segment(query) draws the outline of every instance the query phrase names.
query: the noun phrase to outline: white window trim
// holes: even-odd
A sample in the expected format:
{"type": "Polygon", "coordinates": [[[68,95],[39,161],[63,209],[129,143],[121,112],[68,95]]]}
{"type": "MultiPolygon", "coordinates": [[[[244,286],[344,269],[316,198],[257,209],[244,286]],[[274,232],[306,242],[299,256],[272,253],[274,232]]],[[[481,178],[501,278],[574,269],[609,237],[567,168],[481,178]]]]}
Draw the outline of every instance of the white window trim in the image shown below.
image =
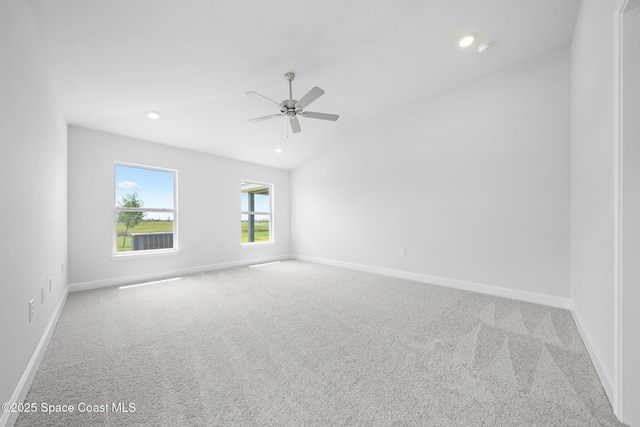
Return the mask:
{"type": "Polygon", "coordinates": [[[171,255],[179,253],[178,220],[178,170],[153,166],[125,162],[115,161],[113,168],[113,189],[112,198],[114,205],[112,218],[112,252],[111,256],[112,260],[116,260],[136,258],[141,258],[171,255]],[[174,173],[174,178],[173,186],[174,204],[174,209],[158,208],[118,208],[115,193],[115,172],[117,166],[122,166],[174,173]],[[173,248],[144,250],[121,252],[117,252],[117,215],[120,211],[173,213],[173,248]]]}
{"type": "Polygon", "coordinates": [[[263,182],[249,179],[241,179],[241,183],[248,183],[269,186],[269,206],[270,212],[254,211],[242,211],[242,203],[240,214],[245,215],[253,214],[254,215],[269,215],[269,241],[265,242],[242,242],[242,239],[240,235],[240,246],[244,248],[267,246],[275,245],[275,227],[274,214],[275,184],[263,182]]]}

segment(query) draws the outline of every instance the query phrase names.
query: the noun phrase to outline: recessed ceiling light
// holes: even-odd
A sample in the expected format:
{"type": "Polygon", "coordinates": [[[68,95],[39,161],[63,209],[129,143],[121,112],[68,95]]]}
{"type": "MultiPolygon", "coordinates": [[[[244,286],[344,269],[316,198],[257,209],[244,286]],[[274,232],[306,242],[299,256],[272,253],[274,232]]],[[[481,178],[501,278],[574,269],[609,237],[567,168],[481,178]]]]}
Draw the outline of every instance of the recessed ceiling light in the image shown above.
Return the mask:
{"type": "Polygon", "coordinates": [[[274,151],[277,153],[281,153],[283,150],[284,149],[280,147],[276,147],[274,151]]]}
{"type": "Polygon", "coordinates": [[[475,40],[477,36],[475,33],[470,33],[461,38],[458,43],[460,47],[467,47],[471,45],[475,40]]]}
{"type": "Polygon", "coordinates": [[[158,120],[161,116],[158,112],[152,111],[148,111],[146,114],[148,118],[154,120],[158,120]]]}

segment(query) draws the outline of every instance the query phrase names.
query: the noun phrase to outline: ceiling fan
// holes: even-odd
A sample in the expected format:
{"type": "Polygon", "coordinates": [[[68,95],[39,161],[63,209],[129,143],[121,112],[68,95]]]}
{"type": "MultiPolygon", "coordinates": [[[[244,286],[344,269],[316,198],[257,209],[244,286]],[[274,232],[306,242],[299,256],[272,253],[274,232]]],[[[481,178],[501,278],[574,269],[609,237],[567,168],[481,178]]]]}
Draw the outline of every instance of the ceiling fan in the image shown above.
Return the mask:
{"type": "Polygon", "coordinates": [[[334,114],[320,113],[316,112],[304,111],[306,107],[325,93],[321,88],[314,87],[299,100],[293,99],[292,92],[292,82],[296,76],[292,71],[284,75],[285,79],[289,82],[289,98],[279,103],[255,92],[251,91],[247,92],[248,95],[266,102],[277,107],[281,113],[250,119],[247,121],[251,122],[255,122],[283,116],[288,116],[290,125],[293,132],[296,133],[302,131],[299,123],[298,116],[309,118],[334,121],[338,120],[339,116],[334,114]]]}

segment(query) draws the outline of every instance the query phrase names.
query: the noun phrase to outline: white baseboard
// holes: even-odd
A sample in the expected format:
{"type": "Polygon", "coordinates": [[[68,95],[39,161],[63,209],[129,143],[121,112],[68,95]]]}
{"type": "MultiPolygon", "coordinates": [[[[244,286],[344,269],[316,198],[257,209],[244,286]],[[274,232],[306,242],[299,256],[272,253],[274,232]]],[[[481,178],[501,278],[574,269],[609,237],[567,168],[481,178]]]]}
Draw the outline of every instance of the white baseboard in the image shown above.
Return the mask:
{"type": "MultiPolygon", "coordinates": [[[[38,345],[27,366],[8,404],[18,403],[22,403],[26,397],[43,357],[67,298],[69,291],[69,287],[67,286],[61,299],[56,307],[52,317],[49,322],[38,345]]],[[[18,413],[14,412],[2,412],[0,418],[0,427],[12,427],[15,423],[17,419],[18,413]]]]}
{"type": "Polygon", "coordinates": [[[276,256],[259,258],[229,262],[213,264],[177,269],[127,276],[70,284],[70,292],[75,292],[106,287],[157,280],[183,275],[221,269],[283,260],[291,258],[289,254],[276,256]]]}
{"type": "Polygon", "coordinates": [[[583,326],[578,313],[572,307],[570,310],[575,324],[581,336],[597,374],[608,398],[613,408],[614,396],[614,390],[613,383],[603,367],[600,354],[593,342],[590,335],[583,326]]]}
{"type": "Polygon", "coordinates": [[[319,263],[389,276],[447,287],[465,290],[529,302],[559,308],[570,309],[570,299],[504,288],[482,284],[415,273],[372,266],[320,258],[298,255],[292,255],[291,258],[306,261],[319,263]]]}

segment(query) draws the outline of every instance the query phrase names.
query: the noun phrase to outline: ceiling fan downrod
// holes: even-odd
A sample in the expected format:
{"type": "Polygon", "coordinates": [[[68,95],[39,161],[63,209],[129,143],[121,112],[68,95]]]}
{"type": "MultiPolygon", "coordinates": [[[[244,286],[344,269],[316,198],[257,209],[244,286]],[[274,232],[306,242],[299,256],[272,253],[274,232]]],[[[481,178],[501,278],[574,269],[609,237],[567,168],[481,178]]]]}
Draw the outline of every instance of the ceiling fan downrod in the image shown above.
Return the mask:
{"type": "Polygon", "coordinates": [[[289,88],[289,100],[287,100],[282,103],[286,110],[287,115],[291,117],[296,115],[295,100],[293,100],[292,91],[292,82],[295,77],[295,73],[291,72],[287,72],[284,76],[288,82],[289,88]]]}
{"type": "Polygon", "coordinates": [[[289,82],[289,87],[290,99],[293,99],[292,94],[292,81],[294,80],[295,76],[296,75],[292,72],[289,72],[284,75],[285,79],[289,82]]]}

